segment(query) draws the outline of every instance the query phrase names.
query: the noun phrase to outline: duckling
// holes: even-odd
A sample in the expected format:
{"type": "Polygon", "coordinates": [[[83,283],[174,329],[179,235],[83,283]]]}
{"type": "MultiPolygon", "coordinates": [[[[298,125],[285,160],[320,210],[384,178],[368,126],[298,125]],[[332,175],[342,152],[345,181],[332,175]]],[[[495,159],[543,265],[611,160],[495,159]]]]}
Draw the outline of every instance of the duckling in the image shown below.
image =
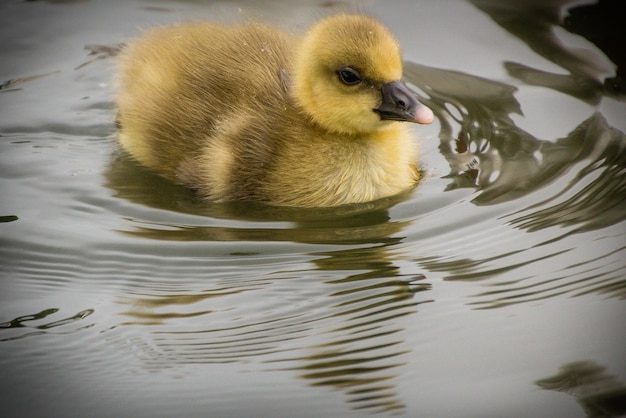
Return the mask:
{"type": "Polygon", "coordinates": [[[399,122],[432,123],[433,112],[420,103],[402,81],[402,62],[398,42],[380,22],[366,15],[341,14],[322,19],[300,38],[255,22],[231,27],[219,24],[199,22],[152,29],[127,45],[119,59],[119,91],[116,98],[118,109],[119,143],[137,161],[171,180],[196,190],[202,197],[215,202],[254,200],[272,205],[302,207],[324,207],[369,201],[397,194],[414,186],[419,176],[416,167],[417,150],[406,125],[399,122]]]}

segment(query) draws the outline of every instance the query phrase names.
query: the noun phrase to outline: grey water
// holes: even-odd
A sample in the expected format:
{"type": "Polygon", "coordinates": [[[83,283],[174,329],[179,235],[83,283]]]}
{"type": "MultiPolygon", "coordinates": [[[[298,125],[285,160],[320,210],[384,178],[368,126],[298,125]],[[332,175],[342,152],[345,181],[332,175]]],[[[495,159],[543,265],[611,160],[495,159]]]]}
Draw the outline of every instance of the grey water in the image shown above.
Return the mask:
{"type": "Polygon", "coordinates": [[[423,417],[613,417],[626,415],[626,154],[625,25],[615,2],[516,0],[379,1],[178,1],[144,0],[8,1],[0,2],[0,415],[8,417],[172,417],[323,417],[392,416],[423,417]],[[192,192],[162,179],[133,162],[116,146],[113,69],[120,45],[147,27],[198,18],[234,24],[254,17],[299,34],[321,16],[346,10],[366,11],[382,20],[396,35],[404,51],[404,78],[436,115],[433,125],[412,127],[421,150],[419,165],[424,177],[416,189],[405,195],[376,202],[321,210],[278,209],[256,204],[215,204],[199,201],[192,192]]]}

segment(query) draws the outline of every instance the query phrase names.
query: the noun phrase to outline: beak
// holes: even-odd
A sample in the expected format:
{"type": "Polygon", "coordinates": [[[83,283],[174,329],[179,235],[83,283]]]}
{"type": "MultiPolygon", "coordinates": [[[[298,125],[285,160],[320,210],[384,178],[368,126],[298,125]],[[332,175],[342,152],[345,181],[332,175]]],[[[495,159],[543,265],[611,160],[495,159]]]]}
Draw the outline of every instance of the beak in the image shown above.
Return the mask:
{"type": "Polygon", "coordinates": [[[411,91],[400,81],[394,81],[382,85],[381,91],[382,95],[382,104],[376,109],[373,110],[379,114],[381,120],[405,121],[423,124],[431,124],[434,118],[433,112],[427,107],[420,103],[411,91]]]}

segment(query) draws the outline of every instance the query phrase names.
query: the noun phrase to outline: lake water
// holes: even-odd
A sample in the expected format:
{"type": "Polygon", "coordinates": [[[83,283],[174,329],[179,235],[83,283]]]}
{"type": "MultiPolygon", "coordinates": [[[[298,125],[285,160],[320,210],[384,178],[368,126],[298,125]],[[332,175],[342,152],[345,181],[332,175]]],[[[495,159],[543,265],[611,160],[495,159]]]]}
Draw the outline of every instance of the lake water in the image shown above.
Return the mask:
{"type": "Polygon", "coordinates": [[[441,417],[549,417],[618,416],[626,414],[626,158],[625,24],[614,2],[518,1],[303,1],[177,2],[157,1],[8,1],[0,3],[0,306],[0,414],[5,417],[156,417],[349,417],[374,416],[441,417]],[[116,146],[112,78],[117,46],[147,27],[193,18],[235,23],[254,16],[299,33],[323,14],[359,8],[379,17],[398,37],[406,59],[405,78],[437,115],[433,125],[412,127],[420,143],[423,180],[412,193],[384,201],[324,210],[275,209],[253,204],[213,205],[198,201],[191,192],[158,178],[129,160],[116,146]]]}

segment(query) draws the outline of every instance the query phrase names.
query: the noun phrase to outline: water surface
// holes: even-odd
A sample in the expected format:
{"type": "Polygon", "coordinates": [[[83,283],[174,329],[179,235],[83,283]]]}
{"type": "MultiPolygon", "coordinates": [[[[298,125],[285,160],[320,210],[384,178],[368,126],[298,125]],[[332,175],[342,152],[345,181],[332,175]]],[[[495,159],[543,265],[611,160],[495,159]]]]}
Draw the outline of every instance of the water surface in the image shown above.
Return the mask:
{"type": "Polygon", "coordinates": [[[626,311],[626,110],[623,73],[624,26],[609,2],[477,1],[251,2],[94,1],[5,2],[0,5],[0,222],[0,399],[4,416],[426,416],[453,417],[619,416],[626,413],[626,335],[622,329],[626,311]],[[413,192],[376,202],[322,210],[277,209],[255,204],[214,205],[199,201],[191,192],[163,180],[131,161],[115,144],[112,70],[119,45],[146,27],[195,17],[230,23],[257,17],[298,33],[324,14],[357,7],[378,16],[397,36],[405,53],[405,78],[437,115],[434,125],[413,127],[420,145],[423,180],[413,192]]]}

